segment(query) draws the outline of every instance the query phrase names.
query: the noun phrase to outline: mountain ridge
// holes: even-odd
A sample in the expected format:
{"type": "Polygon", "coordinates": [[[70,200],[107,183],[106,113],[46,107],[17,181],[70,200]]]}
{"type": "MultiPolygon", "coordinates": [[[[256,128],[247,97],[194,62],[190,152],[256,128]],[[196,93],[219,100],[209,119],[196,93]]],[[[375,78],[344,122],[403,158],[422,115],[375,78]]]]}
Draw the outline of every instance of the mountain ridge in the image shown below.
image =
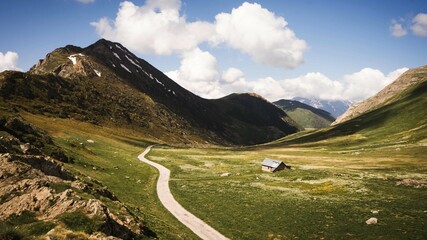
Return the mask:
{"type": "MultiPolygon", "coordinates": [[[[47,54],[45,59],[41,60],[26,73],[18,73],[8,72],[0,74],[0,94],[18,107],[23,107],[27,110],[40,113],[46,112],[54,116],[73,117],[99,124],[112,123],[134,125],[139,128],[148,129],[147,133],[152,137],[166,142],[204,144],[208,143],[232,145],[250,145],[270,141],[294,132],[299,131],[299,127],[295,125],[283,111],[282,116],[274,115],[277,120],[276,125],[269,125],[269,131],[265,134],[250,135],[258,127],[253,124],[249,118],[238,118],[223,110],[227,101],[219,101],[203,99],[180,86],[146,61],[137,57],[120,44],[101,39],[85,48],[69,45],[55,50],[47,54]],[[24,88],[23,84],[30,84],[29,89],[23,92],[18,92],[14,90],[24,88]],[[21,102],[14,97],[25,98],[21,102]],[[31,108],[38,107],[38,111],[31,108]],[[21,103],[29,105],[24,107],[21,103]]],[[[243,103],[239,108],[245,108],[243,103]]]]}

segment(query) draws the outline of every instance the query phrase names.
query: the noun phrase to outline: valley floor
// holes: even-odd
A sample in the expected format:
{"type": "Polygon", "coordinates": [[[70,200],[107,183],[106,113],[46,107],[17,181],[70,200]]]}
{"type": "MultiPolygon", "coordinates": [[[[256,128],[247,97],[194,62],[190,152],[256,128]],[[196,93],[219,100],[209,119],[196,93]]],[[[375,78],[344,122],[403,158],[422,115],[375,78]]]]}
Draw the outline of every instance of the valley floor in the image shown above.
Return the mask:
{"type": "Polygon", "coordinates": [[[318,148],[290,147],[263,147],[247,149],[177,149],[165,147],[155,147],[148,158],[168,167],[172,172],[171,188],[175,197],[183,206],[232,239],[339,239],[343,238],[372,239],[425,239],[427,235],[427,190],[427,167],[423,158],[415,158],[405,154],[404,150],[394,148],[393,152],[356,150],[342,151],[328,151],[318,148]],[[293,168],[272,174],[261,171],[261,162],[266,157],[283,160],[293,168]],[[377,218],[378,224],[369,225],[364,222],[371,218],[377,218]]]}
{"type": "MultiPolygon", "coordinates": [[[[315,146],[278,144],[246,148],[220,148],[198,149],[155,146],[146,158],[171,169],[170,187],[175,198],[182,206],[230,239],[340,239],[344,238],[367,239],[427,239],[427,166],[425,162],[426,146],[422,144],[368,148],[329,148],[327,144],[315,146]],[[272,174],[261,171],[261,162],[266,157],[282,160],[293,168],[272,174]],[[369,225],[365,221],[373,217],[378,219],[378,223],[369,225]]],[[[57,144],[76,159],[74,164],[65,164],[67,168],[100,181],[106,186],[136,214],[145,220],[147,236],[163,239],[197,239],[199,238],[172,216],[161,204],[157,198],[155,189],[157,173],[154,169],[135,159],[141,150],[154,142],[142,137],[144,133],[116,128],[101,127],[68,119],[55,119],[27,114],[24,118],[48,132],[57,144]]]]}

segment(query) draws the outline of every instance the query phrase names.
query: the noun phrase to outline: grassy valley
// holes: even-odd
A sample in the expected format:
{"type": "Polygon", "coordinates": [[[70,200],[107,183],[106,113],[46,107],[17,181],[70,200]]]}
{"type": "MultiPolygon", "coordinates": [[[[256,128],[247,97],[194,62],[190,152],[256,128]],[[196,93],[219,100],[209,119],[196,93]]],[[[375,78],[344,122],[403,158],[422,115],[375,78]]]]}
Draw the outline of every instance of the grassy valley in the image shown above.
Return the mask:
{"type": "Polygon", "coordinates": [[[375,238],[396,239],[408,238],[413,239],[424,239],[427,235],[425,217],[426,217],[427,203],[421,200],[427,198],[427,168],[422,153],[414,154],[412,149],[396,152],[390,157],[390,148],[379,148],[370,151],[346,150],[331,150],[326,147],[305,147],[301,146],[281,147],[262,146],[248,149],[176,149],[164,147],[157,147],[150,153],[149,158],[171,169],[173,178],[171,184],[175,197],[184,206],[232,239],[321,239],[358,238],[371,239],[375,238]],[[287,170],[273,174],[261,172],[261,162],[266,157],[283,160],[292,166],[292,170],[287,170]],[[372,217],[378,218],[379,223],[375,225],[368,225],[364,222],[372,217]],[[224,173],[230,173],[230,176],[220,177],[224,173]],[[370,212],[380,210],[377,214],[370,212]]]}

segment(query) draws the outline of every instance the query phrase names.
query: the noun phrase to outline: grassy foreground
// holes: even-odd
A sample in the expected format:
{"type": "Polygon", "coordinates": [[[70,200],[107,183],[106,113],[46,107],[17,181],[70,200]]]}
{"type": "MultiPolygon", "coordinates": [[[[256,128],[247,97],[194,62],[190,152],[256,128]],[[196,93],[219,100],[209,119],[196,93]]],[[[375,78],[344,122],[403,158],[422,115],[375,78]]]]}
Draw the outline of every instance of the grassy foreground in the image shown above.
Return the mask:
{"type": "Polygon", "coordinates": [[[129,207],[132,212],[143,219],[146,225],[145,233],[147,238],[153,237],[163,239],[198,239],[193,233],[180,223],[165,209],[157,198],[156,187],[157,173],[155,169],[137,160],[137,157],[151,141],[141,137],[144,133],[127,129],[102,127],[69,119],[50,118],[42,116],[29,114],[21,114],[25,119],[46,131],[53,137],[55,143],[76,160],[73,164],[65,164],[65,167],[76,173],[87,176],[100,182],[116,195],[119,199],[129,207]]]}
{"type": "Polygon", "coordinates": [[[152,160],[164,165],[172,170],[171,188],[177,200],[186,208],[232,239],[340,239],[344,238],[367,239],[427,239],[427,166],[423,157],[414,157],[406,151],[391,149],[331,151],[320,148],[288,147],[264,147],[248,149],[176,149],[164,147],[155,147],[148,157],[152,160]],[[293,169],[272,174],[262,172],[260,162],[266,157],[280,159],[291,165],[293,169]],[[372,217],[378,218],[378,224],[368,225],[364,222],[372,217]],[[224,173],[230,173],[230,176],[220,176],[224,173]]]}

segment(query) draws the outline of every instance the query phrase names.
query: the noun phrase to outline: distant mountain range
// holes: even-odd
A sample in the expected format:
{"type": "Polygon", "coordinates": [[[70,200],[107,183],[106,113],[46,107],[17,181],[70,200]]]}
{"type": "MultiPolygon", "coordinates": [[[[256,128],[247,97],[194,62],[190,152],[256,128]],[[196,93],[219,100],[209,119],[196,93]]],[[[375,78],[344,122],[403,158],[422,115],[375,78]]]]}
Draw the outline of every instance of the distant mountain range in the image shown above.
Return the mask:
{"type": "Polygon", "coordinates": [[[292,100],[298,101],[305,104],[309,105],[315,108],[324,110],[330,113],[332,116],[337,117],[344,113],[352,104],[353,106],[353,102],[348,100],[323,100],[315,98],[294,97],[292,100]]]}
{"type": "Polygon", "coordinates": [[[330,113],[324,110],[313,107],[295,100],[287,100],[283,99],[278,101],[274,102],[274,104],[282,109],[294,120],[299,124],[305,128],[320,128],[330,126],[335,119],[330,113]]]}
{"type": "Polygon", "coordinates": [[[97,124],[114,124],[142,128],[149,138],[168,143],[203,144],[210,143],[230,145],[247,145],[268,142],[303,129],[283,111],[259,96],[247,94],[233,95],[216,100],[209,100],[199,97],[183,88],[147,62],[139,58],[120,44],[102,39],[85,48],[69,45],[55,50],[48,54],[26,73],[11,71],[0,72],[0,86],[1,108],[22,110],[37,114],[49,115],[53,117],[72,118],[97,124]]]}

